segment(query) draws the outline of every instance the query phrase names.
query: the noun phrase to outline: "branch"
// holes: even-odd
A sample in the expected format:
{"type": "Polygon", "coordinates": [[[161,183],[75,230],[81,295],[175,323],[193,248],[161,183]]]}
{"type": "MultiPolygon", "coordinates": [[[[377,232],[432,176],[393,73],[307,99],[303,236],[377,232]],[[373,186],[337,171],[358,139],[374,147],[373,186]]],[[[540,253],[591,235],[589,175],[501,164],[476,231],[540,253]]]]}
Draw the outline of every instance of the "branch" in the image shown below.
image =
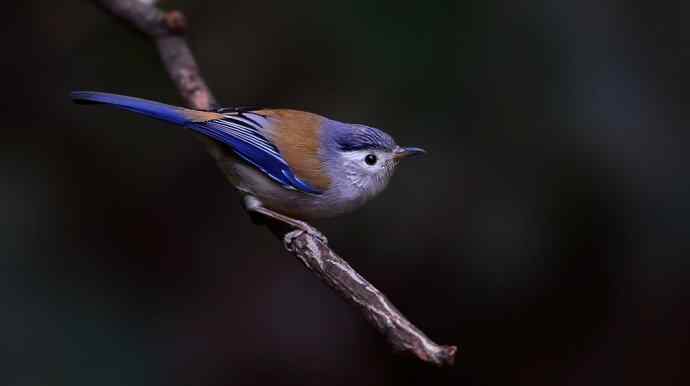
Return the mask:
{"type": "Polygon", "coordinates": [[[128,0],[96,0],[97,4],[122,21],[153,39],[157,46],[163,63],[169,75],[188,106],[197,109],[208,110],[216,106],[214,97],[202,78],[199,69],[188,45],[182,35],[186,29],[186,20],[183,14],[178,11],[164,12],[152,5],[156,1],[128,0]]]}
{"type": "MultiPolygon", "coordinates": [[[[457,348],[453,346],[443,346],[436,344],[404,317],[383,294],[360,275],[344,260],[318,239],[304,232],[297,230],[285,234],[283,240],[286,249],[300,259],[305,266],[349,302],[358,307],[367,319],[385,336],[395,349],[412,353],[422,360],[440,366],[453,364],[457,348]]],[[[189,107],[206,110],[216,106],[215,100],[205,83],[189,47],[182,35],[186,28],[184,15],[177,11],[163,12],[152,4],[156,1],[129,0],[95,0],[99,5],[122,21],[153,39],[157,45],[162,61],[175,85],[189,107]]]]}
{"type": "Polygon", "coordinates": [[[403,316],[384,294],[376,288],[358,273],[345,261],[320,240],[300,230],[296,230],[284,235],[285,248],[299,258],[305,266],[348,301],[359,308],[366,318],[382,333],[397,350],[411,352],[420,359],[440,366],[453,364],[457,346],[442,346],[435,343],[403,316]]]}

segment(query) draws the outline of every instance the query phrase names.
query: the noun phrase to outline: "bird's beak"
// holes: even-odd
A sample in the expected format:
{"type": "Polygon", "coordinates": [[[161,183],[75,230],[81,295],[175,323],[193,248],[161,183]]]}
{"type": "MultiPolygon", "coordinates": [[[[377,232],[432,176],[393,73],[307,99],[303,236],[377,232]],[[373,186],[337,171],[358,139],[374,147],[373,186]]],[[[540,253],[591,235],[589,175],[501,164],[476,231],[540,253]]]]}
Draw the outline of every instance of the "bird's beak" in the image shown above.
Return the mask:
{"type": "Polygon", "coordinates": [[[426,151],[424,149],[413,147],[396,147],[393,152],[393,159],[398,160],[405,158],[416,155],[426,154],[426,151]]]}

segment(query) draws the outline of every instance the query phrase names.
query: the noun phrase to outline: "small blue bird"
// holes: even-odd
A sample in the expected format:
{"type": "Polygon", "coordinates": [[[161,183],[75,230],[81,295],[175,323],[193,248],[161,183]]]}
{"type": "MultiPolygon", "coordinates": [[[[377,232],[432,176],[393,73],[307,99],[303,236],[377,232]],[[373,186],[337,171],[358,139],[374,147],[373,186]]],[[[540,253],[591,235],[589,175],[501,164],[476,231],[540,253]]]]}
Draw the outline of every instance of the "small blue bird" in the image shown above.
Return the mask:
{"type": "Polygon", "coordinates": [[[324,236],[303,220],[336,216],[356,209],[382,191],[388,183],[399,161],[405,157],[426,152],[420,148],[398,146],[390,136],[382,131],[368,126],[340,122],[307,112],[283,109],[224,108],[212,111],[195,110],[132,97],[100,92],[78,91],[71,94],[73,102],[87,104],[103,104],[130,111],[185,127],[201,135],[209,146],[209,150],[228,179],[238,190],[248,211],[262,214],[314,235],[325,241],[324,236]]]}

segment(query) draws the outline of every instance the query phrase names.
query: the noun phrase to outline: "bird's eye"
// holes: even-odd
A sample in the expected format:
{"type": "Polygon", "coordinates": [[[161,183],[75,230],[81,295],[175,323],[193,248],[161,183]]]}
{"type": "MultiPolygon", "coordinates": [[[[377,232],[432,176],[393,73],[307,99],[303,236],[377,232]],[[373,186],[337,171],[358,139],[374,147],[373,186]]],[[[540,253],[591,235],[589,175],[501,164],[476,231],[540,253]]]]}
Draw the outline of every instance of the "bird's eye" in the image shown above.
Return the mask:
{"type": "Polygon", "coordinates": [[[365,157],[365,161],[368,165],[372,165],[376,164],[377,160],[377,157],[373,154],[369,154],[365,157]]]}

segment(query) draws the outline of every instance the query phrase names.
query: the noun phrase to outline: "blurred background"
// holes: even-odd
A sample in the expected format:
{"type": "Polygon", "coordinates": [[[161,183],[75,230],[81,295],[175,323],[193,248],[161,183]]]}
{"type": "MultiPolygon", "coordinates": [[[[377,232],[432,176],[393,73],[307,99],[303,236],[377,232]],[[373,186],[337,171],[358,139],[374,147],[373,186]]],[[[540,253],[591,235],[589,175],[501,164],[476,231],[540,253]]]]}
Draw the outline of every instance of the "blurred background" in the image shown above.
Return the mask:
{"type": "Polygon", "coordinates": [[[391,352],[389,345],[362,318],[289,255],[266,229],[252,225],[233,190],[189,132],[119,111],[71,105],[67,92],[77,89],[104,90],[182,104],[149,41],[114,20],[88,1],[56,3],[32,0],[8,6],[1,27],[5,50],[2,66],[4,115],[0,148],[0,384],[15,386],[44,385],[532,385],[689,384],[690,332],[690,180],[689,161],[690,7],[687,2],[599,1],[472,1],[420,2],[355,0],[338,2],[165,1],[163,7],[185,11],[191,24],[188,38],[208,82],[222,104],[302,108],[344,121],[365,123],[388,131],[402,144],[427,148],[430,155],[403,164],[386,193],[353,215],[315,224],[327,234],[333,246],[436,342],[461,345],[455,367],[439,369],[391,352]]]}

